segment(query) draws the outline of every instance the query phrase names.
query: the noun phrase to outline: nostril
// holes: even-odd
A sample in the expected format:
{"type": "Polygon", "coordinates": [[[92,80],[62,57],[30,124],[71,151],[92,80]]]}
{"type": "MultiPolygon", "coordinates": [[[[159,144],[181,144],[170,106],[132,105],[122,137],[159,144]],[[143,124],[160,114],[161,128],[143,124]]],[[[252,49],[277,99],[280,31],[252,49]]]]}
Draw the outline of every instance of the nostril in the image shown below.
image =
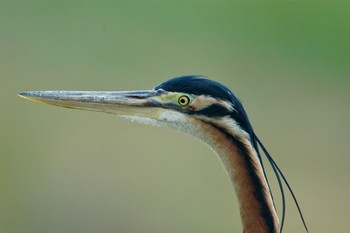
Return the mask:
{"type": "Polygon", "coordinates": [[[130,95],[126,96],[127,98],[140,99],[145,99],[146,97],[147,96],[133,95],[130,95]]]}

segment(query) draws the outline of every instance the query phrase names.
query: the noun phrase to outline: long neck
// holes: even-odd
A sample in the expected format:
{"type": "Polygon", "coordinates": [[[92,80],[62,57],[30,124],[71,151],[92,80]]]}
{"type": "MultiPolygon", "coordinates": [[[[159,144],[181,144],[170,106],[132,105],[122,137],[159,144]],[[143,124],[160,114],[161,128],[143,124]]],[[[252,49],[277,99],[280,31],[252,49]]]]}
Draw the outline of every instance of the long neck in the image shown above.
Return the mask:
{"type": "Polygon", "coordinates": [[[251,144],[247,137],[237,137],[219,128],[208,125],[202,125],[203,129],[207,136],[209,135],[211,139],[207,142],[218,155],[224,167],[234,186],[239,203],[244,233],[275,233],[279,232],[279,223],[278,219],[269,190],[268,185],[264,176],[263,171],[255,150],[251,144]]]}

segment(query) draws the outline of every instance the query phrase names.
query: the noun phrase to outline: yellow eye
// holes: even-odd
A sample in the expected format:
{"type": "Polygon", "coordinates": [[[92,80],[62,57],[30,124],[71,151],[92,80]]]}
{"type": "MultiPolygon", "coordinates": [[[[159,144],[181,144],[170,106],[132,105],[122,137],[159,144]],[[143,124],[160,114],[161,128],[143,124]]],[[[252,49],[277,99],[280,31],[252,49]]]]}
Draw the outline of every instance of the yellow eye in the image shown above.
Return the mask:
{"type": "Polygon", "coordinates": [[[183,95],[179,97],[178,100],[179,105],[183,106],[187,106],[190,102],[190,97],[186,96],[187,95],[183,95]]]}

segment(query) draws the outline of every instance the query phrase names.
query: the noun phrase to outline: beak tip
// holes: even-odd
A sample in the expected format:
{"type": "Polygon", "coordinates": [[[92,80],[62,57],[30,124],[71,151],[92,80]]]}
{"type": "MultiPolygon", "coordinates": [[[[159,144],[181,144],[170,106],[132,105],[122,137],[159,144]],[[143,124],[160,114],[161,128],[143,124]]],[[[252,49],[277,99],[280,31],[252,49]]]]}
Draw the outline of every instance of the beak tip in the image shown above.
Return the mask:
{"type": "Polygon", "coordinates": [[[18,96],[23,98],[29,95],[28,94],[27,92],[21,92],[16,94],[18,95],[18,96]]]}
{"type": "Polygon", "coordinates": [[[34,96],[33,92],[21,92],[16,94],[18,95],[18,96],[25,99],[32,100],[32,102],[35,98],[35,94],[34,96]]]}
{"type": "Polygon", "coordinates": [[[21,92],[17,93],[17,95],[24,98],[29,97],[38,97],[43,95],[44,93],[44,91],[24,91],[26,92],[21,92]]]}

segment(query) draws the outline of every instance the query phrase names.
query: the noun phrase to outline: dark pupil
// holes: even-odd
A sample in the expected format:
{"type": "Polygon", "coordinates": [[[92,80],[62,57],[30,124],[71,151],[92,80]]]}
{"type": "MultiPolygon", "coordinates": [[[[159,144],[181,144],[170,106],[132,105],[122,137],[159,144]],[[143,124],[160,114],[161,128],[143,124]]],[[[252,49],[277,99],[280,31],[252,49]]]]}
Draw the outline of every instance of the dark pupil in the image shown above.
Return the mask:
{"type": "Polygon", "coordinates": [[[186,102],[185,98],[183,98],[179,101],[182,101],[180,102],[184,104],[186,102]]]}

